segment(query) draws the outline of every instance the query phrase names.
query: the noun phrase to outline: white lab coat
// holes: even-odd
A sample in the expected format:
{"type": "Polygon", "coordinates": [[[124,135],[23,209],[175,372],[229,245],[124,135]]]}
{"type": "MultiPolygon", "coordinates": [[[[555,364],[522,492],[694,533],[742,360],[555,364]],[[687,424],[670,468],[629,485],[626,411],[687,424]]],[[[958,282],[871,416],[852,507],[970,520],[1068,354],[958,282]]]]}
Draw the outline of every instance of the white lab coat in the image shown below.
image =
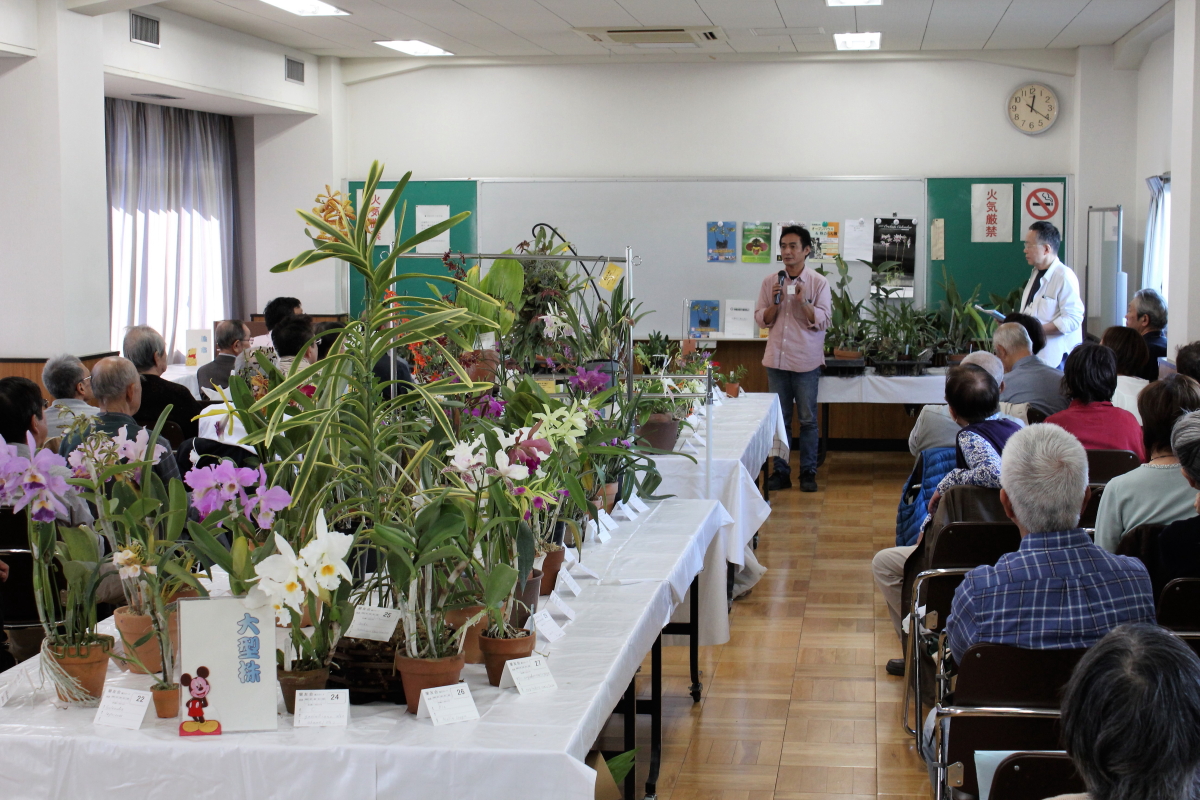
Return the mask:
{"type": "MultiPolygon", "coordinates": [[[[1065,355],[1082,342],[1083,334],[1084,308],[1077,277],[1073,271],[1056,258],[1047,271],[1038,290],[1022,308],[1022,312],[1036,318],[1043,323],[1054,322],[1060,334],[1047,336],[1046,346],[1037,355],[1038,359],[1050,366],[1057,368],[1065,355]]],[[[1023,300],[1034,280],[1037,270],[1033,269],[1022,294],[1023,300]]]]}

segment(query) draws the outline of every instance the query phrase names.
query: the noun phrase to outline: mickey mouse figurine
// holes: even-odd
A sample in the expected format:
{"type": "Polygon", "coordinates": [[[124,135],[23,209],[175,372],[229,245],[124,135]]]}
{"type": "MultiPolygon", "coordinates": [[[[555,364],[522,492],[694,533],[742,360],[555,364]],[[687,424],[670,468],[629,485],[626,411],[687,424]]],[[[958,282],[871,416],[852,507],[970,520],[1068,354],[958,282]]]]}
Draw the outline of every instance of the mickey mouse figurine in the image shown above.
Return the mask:
{"type": "Polygon", "coordinates": [[[210,672],[206,666],[197,667],[195,678],[185,672],[180,678],[180,683],[188,688],[191,698],[186,703],[189,720],[180,723],[179,732],[181,736],[219,735],[221,731],[220,723],[214,719],[205,720],[204,709],[209,705],[207,697],[211,690],[211,685],[208,679],[210,672]]]}

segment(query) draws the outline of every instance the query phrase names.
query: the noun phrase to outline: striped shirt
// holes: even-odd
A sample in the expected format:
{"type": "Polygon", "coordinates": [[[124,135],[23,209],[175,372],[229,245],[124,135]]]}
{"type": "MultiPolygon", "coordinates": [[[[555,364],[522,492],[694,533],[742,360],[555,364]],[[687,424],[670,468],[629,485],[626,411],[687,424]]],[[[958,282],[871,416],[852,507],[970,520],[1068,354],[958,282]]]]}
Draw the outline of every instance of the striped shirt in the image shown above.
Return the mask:
{"type": "Polygon", "coordinates": [[[1114,555],[1093,544],[1082,528],[1067,531],[1027,534],[1017,551],[1002,556],[994,567],[984,565],[971,570],[956,591],[947,625],[951,653],[960,662],[969,646],[978,643],[997,643],[1029,649],[1079,649],[1089,647],[1119,624],[1141,622],[1155,623],[1155,604],[1150,580],[1144,565],[1136,559],[1114,555]]]}

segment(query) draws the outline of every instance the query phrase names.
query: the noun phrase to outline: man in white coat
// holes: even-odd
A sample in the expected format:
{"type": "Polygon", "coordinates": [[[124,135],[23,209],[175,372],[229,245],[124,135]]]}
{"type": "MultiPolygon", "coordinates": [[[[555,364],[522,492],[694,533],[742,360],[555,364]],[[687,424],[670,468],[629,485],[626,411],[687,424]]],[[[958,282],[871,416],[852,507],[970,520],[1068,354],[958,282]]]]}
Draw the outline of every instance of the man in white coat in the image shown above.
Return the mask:
{"type": "Polygon", "coordinates": [[[1040,320],[1046,335],[1046,346],[1036,355],[1041,361],[1054,368],[1059,368],[1063,359],[1073,348],[1081,343],[1083,335],[1084,307],[1075,273],[1058,259],[1057,255],[1061,241],[1061,234],[1053,224],[1042,220],[1031,225],[1025,239],[1024,254],[1033,270],[1022,295],[1021,311],[1040,320]]]}

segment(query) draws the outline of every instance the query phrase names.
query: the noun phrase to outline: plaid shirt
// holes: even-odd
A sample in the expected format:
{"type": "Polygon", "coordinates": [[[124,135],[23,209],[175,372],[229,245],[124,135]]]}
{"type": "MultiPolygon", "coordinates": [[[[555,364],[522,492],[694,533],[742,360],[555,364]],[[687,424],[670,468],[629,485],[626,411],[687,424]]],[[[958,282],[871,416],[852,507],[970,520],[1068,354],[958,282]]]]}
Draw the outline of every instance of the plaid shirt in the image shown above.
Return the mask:
{"type": "Polygon", "coordinates": [[[1147,570],[1137,559],[1113,555],[1092,543],[1082,529],[1027,535],[1017,551],[1002,556],[995,566],[980,566],[970,571],[956,591],[946,628],[953,657],[960,663],[967,649],[975,643],[997,643],[1029,649],[1077,649],[1089,647],[1120,623],[1155,622],[1154,598],[1147,570]]]}

